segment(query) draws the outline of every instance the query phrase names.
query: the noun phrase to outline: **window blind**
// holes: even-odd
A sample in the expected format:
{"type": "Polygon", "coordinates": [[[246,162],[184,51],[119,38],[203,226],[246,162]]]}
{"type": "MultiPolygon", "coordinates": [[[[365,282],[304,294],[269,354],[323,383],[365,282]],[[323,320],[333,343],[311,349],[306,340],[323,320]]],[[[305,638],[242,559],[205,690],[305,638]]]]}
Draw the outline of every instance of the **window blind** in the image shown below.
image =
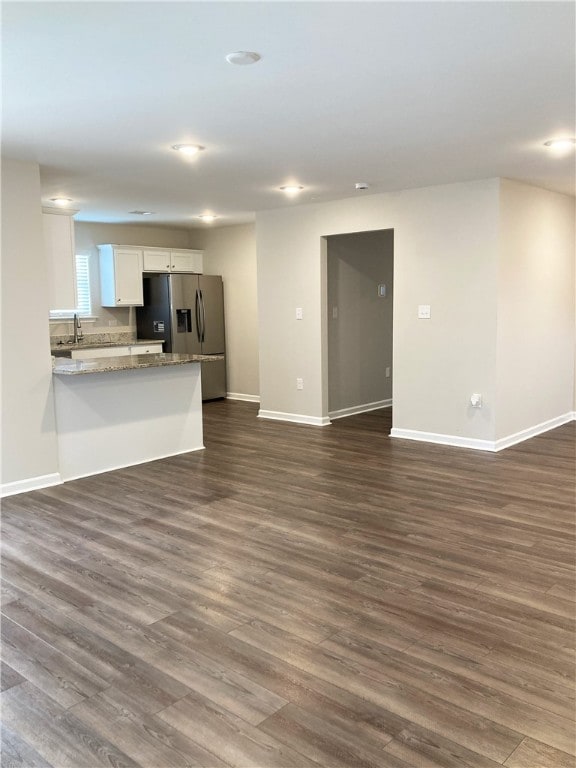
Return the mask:
{"type": "Polygon", "coordinates": [[[75,310],[50,310],[50,319],[64,319],[71,318],[75,312],[80,316],[90,316],[92,311],[91,302],[90,284],[89,255],[83,254],[77,254],[75,257],[76,277],[77,299],[77,306],[75,310]]]}
{"type": "Polygon", "coordinates": [[[89,268],[89,255],[76,255],[76,273],[77,295],[77,311],[79,315],[91,315],[90,277],[89,268]]]}

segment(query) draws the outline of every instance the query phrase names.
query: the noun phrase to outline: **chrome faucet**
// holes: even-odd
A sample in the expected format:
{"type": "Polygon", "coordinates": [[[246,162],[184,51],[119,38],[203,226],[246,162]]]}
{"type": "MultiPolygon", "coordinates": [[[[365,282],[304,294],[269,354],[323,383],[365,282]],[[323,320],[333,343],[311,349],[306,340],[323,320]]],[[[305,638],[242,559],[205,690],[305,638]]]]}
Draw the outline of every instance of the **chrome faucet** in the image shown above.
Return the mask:
{"type": "Polygon", "coordinates": [[[74,317],[74,337],[73,341],[76,343],[83,341],[83,336],[81,322],[77,314],[75,312],[74,317]]]}

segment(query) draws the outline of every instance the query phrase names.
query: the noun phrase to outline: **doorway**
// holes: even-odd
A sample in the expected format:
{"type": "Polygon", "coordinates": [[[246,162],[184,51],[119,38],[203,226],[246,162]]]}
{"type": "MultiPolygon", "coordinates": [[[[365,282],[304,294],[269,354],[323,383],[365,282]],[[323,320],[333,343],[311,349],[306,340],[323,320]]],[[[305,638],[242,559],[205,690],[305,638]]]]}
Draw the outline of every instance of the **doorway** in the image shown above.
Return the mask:
{"type": "MultiPolygon", "coordinates": [[[[393,360],[393,288],[394,266],[394,229],[326,236],[326,304],[328,392],[328,415],[332,420],[392,406],[393,360]]],[[[390,421],[390,414],[386,414],[386,424],[390,421]]]]}

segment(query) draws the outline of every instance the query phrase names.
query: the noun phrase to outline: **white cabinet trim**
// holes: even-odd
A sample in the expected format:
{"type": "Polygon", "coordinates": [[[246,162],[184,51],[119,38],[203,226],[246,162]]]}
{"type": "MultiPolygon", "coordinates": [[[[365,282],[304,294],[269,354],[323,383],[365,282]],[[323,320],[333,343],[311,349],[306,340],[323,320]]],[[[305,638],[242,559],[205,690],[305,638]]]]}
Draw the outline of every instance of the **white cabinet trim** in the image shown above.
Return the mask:
{"type": "Polygon", "coordinates": [[[54,209],[43,207],[42,223],[43,221],[44,247],[47,265],[49,282],[49,307],[50,311],[67,310],[74,312],[77,305],[76,271],[75,256],[74,222],[72,217],[78,211],[54,209]]]}

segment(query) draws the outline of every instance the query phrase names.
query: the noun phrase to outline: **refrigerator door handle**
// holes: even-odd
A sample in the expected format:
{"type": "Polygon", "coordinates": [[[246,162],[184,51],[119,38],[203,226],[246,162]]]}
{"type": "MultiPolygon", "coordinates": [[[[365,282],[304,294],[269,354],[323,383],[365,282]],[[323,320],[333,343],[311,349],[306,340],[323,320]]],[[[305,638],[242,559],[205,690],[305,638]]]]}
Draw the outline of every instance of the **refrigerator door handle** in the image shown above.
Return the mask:
{"type": "Polygon", "coordinates": [[[201,307],[200,300],[201,302],[201,297],[200,290],[196,288],[195,304],[195,308],[196,330],[198,342],[201,342],[203,334],[202,330],[201,307]]]}
{"type": "Polygon", "coordinates": [[[205,307],[204,303],[202,289],[199,290],[200,295],[201,311],[202,319],[201,340],[203,344],[205,340],[205,332],[206,322],[205,307]]]}

